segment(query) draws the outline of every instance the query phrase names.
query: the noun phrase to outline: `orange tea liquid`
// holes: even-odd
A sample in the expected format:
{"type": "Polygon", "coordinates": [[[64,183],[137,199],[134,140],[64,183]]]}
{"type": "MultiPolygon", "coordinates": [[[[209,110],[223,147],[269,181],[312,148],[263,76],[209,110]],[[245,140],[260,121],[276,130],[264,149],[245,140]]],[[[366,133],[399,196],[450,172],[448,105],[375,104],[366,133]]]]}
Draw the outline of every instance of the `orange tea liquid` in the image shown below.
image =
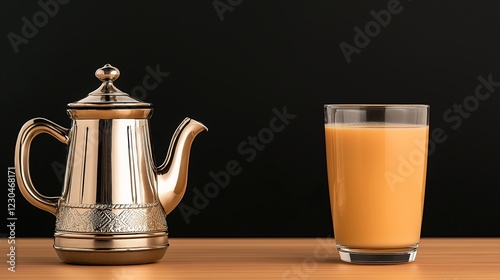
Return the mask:
{"type": "Polygon", "coordinates": [[[373,124],[367,123],[354,126],[325,124],[328,173],[335,238],[338,244],[353,248],[375,249],[380,248],[402,248],[419,242],[422,218],[424,198],[427,157],[428,126],[373,124]]]}

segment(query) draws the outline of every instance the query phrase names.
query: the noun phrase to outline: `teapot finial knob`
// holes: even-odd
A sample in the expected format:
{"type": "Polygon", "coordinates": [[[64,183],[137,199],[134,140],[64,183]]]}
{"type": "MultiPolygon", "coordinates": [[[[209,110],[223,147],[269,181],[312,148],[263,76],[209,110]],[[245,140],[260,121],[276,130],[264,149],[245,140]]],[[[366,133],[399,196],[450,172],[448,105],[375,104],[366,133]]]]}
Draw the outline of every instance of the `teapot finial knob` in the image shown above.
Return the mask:
{"type": "Polygon", "coordinates": [[[117,79],[118,79],[120,75],[120,71],[115,67],[109,64],[107,64],[103,66],[103,67],[96,70],[95,75],[101,82],[113,82],[117,79]]]}
{"type": "Polygon", "coordinates": [[[105,94],[116,93],[122,93],[120,90],[115,87],[114,88],[113,82],[119,78],[120,72],[117,68],[109,64],[107,64],[103,66],[103,67],[96,70],[95,75],[102,83],[101,87],[97,90],[89,94],[91,95],[95,95],[95,94],[99,95],[103,93],[105,94]]]}

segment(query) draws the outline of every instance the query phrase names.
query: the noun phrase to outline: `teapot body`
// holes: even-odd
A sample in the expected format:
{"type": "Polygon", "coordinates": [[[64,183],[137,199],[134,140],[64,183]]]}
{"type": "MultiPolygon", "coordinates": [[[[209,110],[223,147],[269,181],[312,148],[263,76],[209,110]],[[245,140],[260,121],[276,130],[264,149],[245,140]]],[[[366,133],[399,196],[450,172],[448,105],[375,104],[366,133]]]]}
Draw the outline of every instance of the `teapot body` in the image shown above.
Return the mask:
{"type": "MultiPolygon", "coordinates": [[[[135,263],[156,261],[152,257],[163,255],[150,253],[150,257],[144,257],[146,251],[165,251],[168,245],[166,214],[159,201],[157,190],[155,168],[151,148],[148,118],[141,119],[82,119],[74,120],[69,135],[69,152],[63,189],[56,212],[55,241],[54,247],[61,258],[69,262],[81,263],[101,252],[119,252],[125,250],[132,251],[136,250],[141,256],[128,256],[135,263]]],[[[116,258],[112,259],[107,258],[99,262],[116,262],[116,258]]]]}

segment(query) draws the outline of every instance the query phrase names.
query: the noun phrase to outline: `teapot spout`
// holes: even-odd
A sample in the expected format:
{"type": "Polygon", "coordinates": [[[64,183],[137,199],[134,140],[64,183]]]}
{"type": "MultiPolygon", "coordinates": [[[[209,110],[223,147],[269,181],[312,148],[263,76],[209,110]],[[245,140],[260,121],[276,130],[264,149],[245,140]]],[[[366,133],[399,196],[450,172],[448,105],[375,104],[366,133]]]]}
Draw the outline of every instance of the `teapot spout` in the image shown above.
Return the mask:
{"type": "Polygon", "coordinates": [[[157,173],[158,193],[160,202],[166,214],[169,214],[180,202],[186,190],[188,169],[191,146],[194,139],[199,133],[209,129],[201,123],[189,118],[185,118],[176,130],[172,138],[165,161],[157,169],[157,173]]]}

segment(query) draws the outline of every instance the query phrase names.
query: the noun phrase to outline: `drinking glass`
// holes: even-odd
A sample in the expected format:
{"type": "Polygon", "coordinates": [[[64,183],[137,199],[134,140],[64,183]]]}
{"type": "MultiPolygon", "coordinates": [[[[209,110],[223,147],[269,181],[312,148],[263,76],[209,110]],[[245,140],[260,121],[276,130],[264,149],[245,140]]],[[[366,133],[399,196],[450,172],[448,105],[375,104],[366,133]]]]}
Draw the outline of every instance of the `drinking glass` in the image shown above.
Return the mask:
{"type": "Polygon", "coordinates": [[[329,189],[336,245],[342,261],[354,263],[400,263],[411,262],[415,260],[420,237],[424,200],[427,160],[428,155],[429,113],[430,107],[426,105],[368,104],[326,104],[324,108],[327,163],[329,189]]]}

